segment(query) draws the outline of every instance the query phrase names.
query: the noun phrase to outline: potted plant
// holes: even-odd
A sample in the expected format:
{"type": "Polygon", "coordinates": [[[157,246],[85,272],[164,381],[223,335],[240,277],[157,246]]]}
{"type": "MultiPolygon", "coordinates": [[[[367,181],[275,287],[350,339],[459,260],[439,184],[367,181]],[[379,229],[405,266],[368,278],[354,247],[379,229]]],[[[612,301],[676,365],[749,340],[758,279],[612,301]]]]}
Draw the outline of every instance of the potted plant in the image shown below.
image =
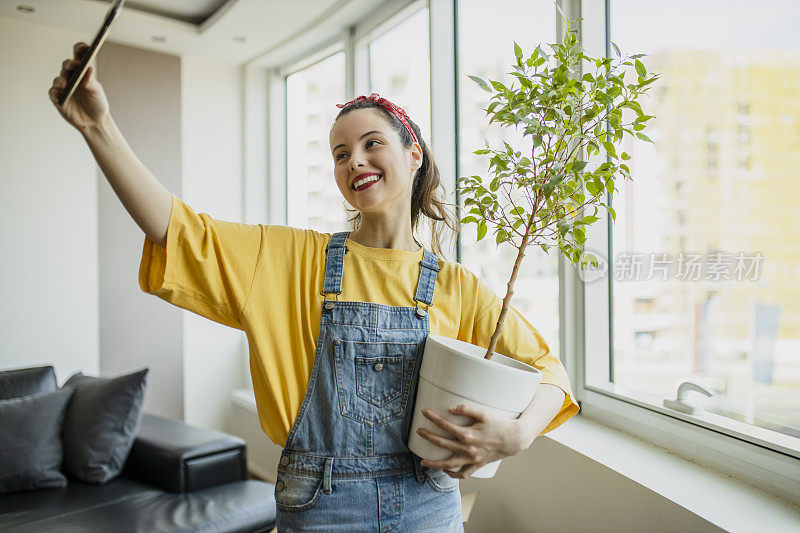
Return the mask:
{"type": "MultiPolygon", "coordinates": [[[[654,117],[645,115],[637,100],[660,75],[649,75],[639,59],[645,53],[622,57],[619,47],[613,43],[616,58],[591,58],[585,55],[567,18],[561,15],[566,28],[563,44],[550,45],[552,56],[545,53],[540,44],[526,60],[520,47],[514,42],[516,62],[511,73],[520,83],[520,88],[470,75],[471,79],[492,95],[486,111],[492,121],[507,127],[523,127],[533,146],[529,155],[516,151],[504,140],[504,149],[492,150],[487,143],[474,154],[489,156],[489,168],[494,177],[487,185],[480,176],[460,177],[457,187],[470,213],[459,222],[477,224],[477,240],[483,239],[492,224],[498,245],[508,241],[518,250],[496,327],[486,348],[438,335],[429,335],[426,339],[408,447],[421,458],[433,461],[447,460],[451,452],[416,434],[420,426],[441,437],[452,437],[420,413],[427,407],[459,426],[470,425],[473,419],[448,412],[450,407],[460,403],[478,407],[490,413],[516,418],[527,408],[541,380],[540,370],[494,351],[514,292],[513,288],[527,246],[537,245],[547,254],[554,245],[572,263],[598,265],[596,256],[582,251],[587,227],[597,221],[598,205],[604,207],[615,220],[615,213],[610,204],[617,179],[631,179],[629,168],[623,161],[631,159],[627,153],[616,150],[625,133],[653,143],[643,132],[646,122],[654,117]],[[624,83],[625,67],[634,67],[638,82],[624,83]],[[630,123],[623,123],[622,108],[629,108],[638,116],[630,123]],[[581,74],[581,60],[595,67],[595,73],[581,74]],[[595,154],[594,163],[587,161],[595,154]]],[[[481,478],[493,477],[500,460],[479,467],[471,476],[481,478]]]]}

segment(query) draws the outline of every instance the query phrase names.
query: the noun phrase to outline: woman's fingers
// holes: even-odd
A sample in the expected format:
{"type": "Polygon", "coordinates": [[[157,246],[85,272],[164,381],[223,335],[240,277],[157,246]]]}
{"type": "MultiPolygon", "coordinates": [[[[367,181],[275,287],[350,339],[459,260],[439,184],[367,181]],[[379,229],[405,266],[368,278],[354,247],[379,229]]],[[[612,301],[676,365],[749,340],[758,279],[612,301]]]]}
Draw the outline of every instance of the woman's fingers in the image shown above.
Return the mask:
{"type": "Polygon", "coordinates": [[[454,436],[463,441],[463,438],[467,430],[461,426],[459,426],[442,417],[430,409],[423,409],[422,411],[423,415],[435,424],[454,436]]]}
{"type": "Polygon", "coordinates": [[[485,422],[486,420],[485,412],[478,408],[464,404],[457,405],[459,406],[451,408],[451,412],[458,415],[465,416],[473,418],[477,422],[485,422]]]}
{"type": "Polygon", "coordinates": [[[452,439],[448,439],[434,434],[424,428],[418,428],[418,434],[424,438],[443,448],[449,449],[454,452],[458,452],[463,451],[463,446],[459,442],[452,439]]]}
{"type": "Polygon", "coordinates": [[[73,50],[74,55],[76,59],[77,59],[82,56],[83,51],[88,48],[88,44],[87,44],[83,42],[79,42],[74,45],[73,50]]]}

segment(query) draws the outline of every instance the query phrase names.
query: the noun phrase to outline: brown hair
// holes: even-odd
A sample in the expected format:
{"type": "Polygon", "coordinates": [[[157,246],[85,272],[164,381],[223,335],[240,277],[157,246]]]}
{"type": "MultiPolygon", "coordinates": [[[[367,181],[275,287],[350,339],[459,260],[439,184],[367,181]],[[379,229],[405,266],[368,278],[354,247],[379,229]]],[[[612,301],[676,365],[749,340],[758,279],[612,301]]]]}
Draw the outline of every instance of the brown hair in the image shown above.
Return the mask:
{"type": "MultiPolygon", "coordinates": [[[[421,166],[416,172],[413,182],[410,208],[411,214],[412,234],[416,232],[421,221],[420,214],[424,215],[429,219],[431,230],[432,244],[432,252],[440,258],[443,258],[442,250],[444,225],[456,234],[460,231],[456,218],[444,205],[453,205],[443,202],[443,194],[444,188],[441,182],[440,173],[429,146],[424,142],[418,125],[409,118],[408,120],[417,138],[422,149],[423,159],[421,166]]],[[[341,109],[334,121],[334,125],[341,116],[357,109],[372,108],[379,109],[399,136],[403,147],[408,150],[414,141],[408,130],[396,116],[378,104],[368,100],[353,103],[341,109]]],[[[351,214],[356,213],[348,221],[351,225],[351,231],[355,231],[361,225],[361,214],[357,209],[344,208],[351,214]]]]}

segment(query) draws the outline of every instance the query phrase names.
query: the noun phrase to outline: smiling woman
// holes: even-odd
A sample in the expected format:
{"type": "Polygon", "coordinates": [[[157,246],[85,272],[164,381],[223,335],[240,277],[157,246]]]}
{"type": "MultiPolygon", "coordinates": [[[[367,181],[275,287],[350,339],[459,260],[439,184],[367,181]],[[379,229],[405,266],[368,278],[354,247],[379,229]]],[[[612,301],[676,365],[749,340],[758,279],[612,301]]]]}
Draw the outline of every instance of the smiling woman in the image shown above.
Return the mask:
{"type": "Polygon", "coordinates": [[[454,232],[458,231],[454,217],[449,213],[441,199],[442,183],[432,152],[423,139],[419,128],[404,110],[373,92],[369,97],[362,96],[346,104],[338,104],[342,109],[334,122],[330,135],[330,143],[335,164],[334,173],[338,187],[347,202],[355,208],[356,213],[350,220],[352,231],[349,238],[366,246],[414,251],[419,249],[414,234],[424,215],[430,220],[433,252],[441,256],[444,225],[454,232]]]}

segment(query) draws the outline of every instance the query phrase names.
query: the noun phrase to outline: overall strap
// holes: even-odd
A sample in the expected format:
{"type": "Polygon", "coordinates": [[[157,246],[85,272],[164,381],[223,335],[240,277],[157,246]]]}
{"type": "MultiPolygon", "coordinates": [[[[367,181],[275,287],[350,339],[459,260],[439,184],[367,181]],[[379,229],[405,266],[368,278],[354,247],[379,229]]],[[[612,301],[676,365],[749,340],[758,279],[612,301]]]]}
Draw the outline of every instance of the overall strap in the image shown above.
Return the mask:
{"type": "Polygon", "coordinates": [[[414,298],[418,316],[423,317],[427,314],[427,308],[430,307],[432,302],[437,274],[439,270],[438,263],[438,258],[431,252],[424,248],[423,260],[420,263],[420,273],[414,298]],[[418,307],[420,302],[426,304],[425,309],[418,307]]]}
{"type": "MultiPolygon", "coordinates": [[[[320,294],[324,296],[328,294],[341,294],[341,287],[344,257],[347,251],[345,243],[350,231],[334,233],[326,248],[326,256],[325,275],[323,289],[320,294]]],[[[423,248],[423,259],[420,263],[420,273],[414,298],[418,316],[423,317],[427,315],[427,309],[432,303],[437,274],[439,270],[437,257],[427,249],[423,248]],[[427,307],[421,308],[418,303],[424,303],[427,307]]],[[[325,298],[325,309],[333,309],[335,300],[330,302],[325,298]]]]}
{"type": "MultiPolygon", "coordinates": [[[[343,271],[344,256],[348,250],[345,245],[346,240],[350,232],[347,231],[334,233],[326,248],[326,258],[325,275],[323,289],[320,294],[324,296],[328,294],[341,294],[341,286],[343,271]]],[[[325,309],[332,309],[334,305],[333,302],[328,302],[326,297],[325,309]]]]}

